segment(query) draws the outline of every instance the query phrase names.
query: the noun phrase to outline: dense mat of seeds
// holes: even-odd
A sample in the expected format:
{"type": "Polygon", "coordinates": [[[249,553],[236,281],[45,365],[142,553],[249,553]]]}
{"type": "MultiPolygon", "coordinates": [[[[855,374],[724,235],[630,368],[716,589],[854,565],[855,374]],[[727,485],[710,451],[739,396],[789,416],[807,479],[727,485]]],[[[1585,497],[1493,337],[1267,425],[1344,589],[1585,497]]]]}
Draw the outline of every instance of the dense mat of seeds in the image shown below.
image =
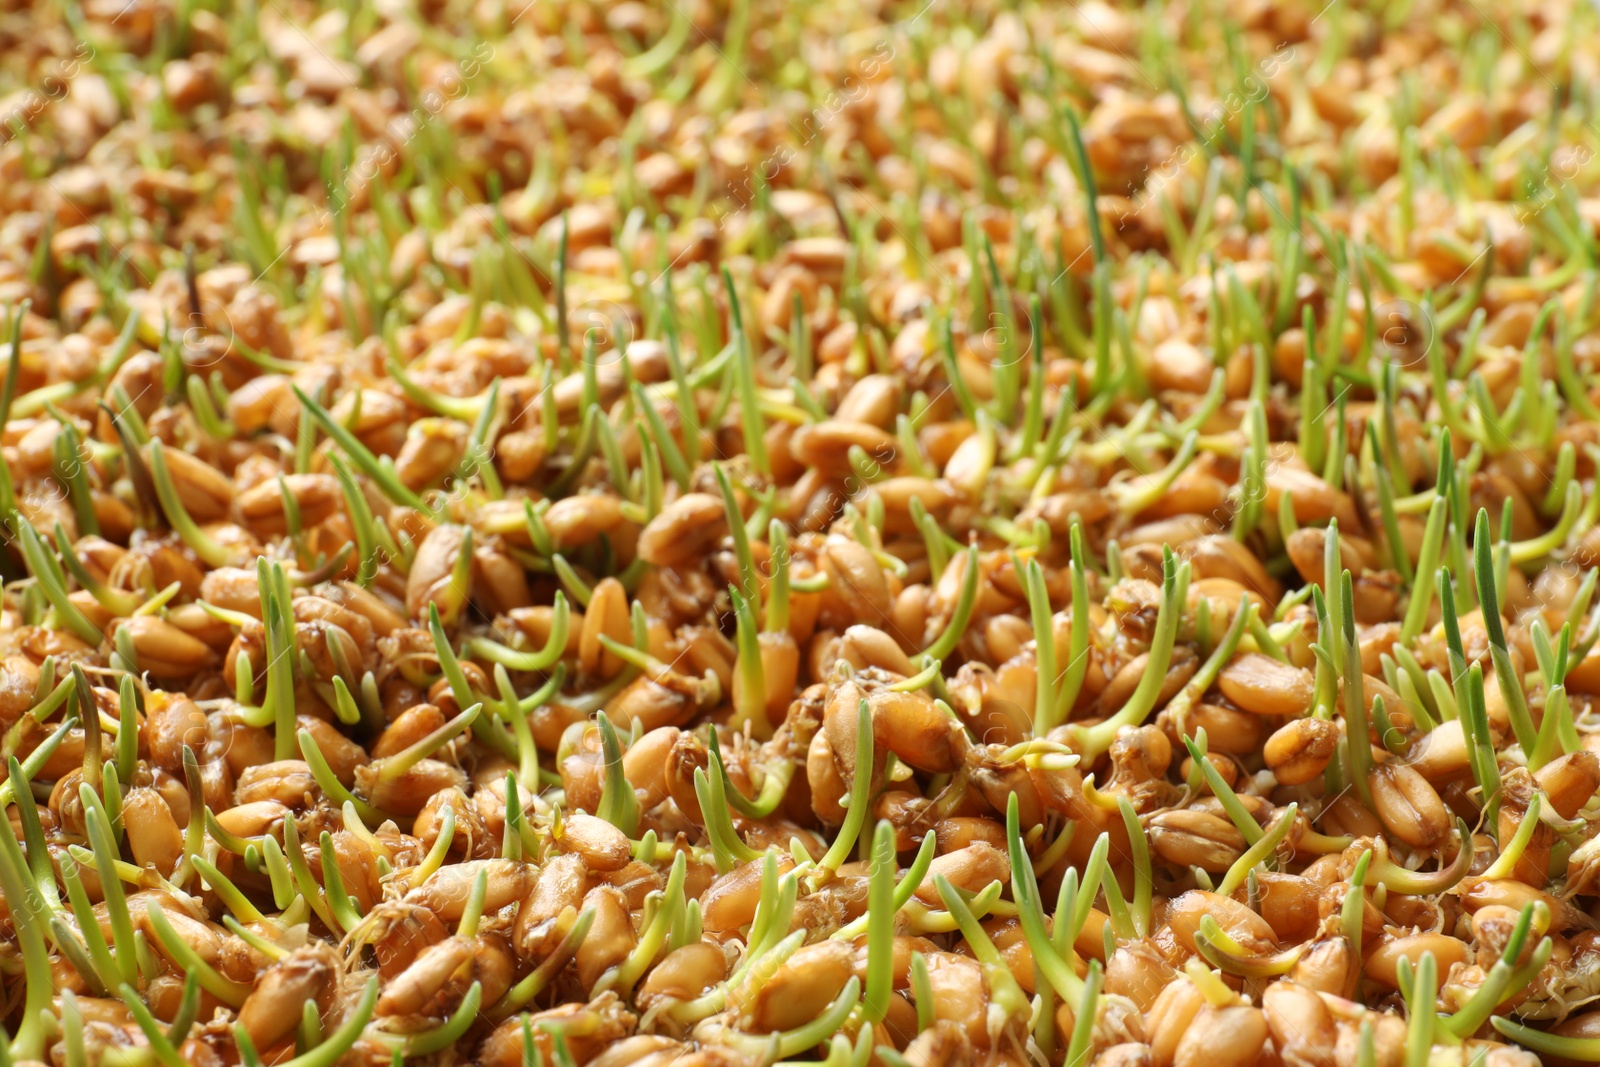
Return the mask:
{"type": "Polygon", "coordinates": [[[1084,3],[404,0],[69,0],[0,12],[0,470],[0,758],[1,1065],[746,1064],[1382,1067],[1600,1061],[1600,706],[1600,392],[1596,10],[1578,0],[1084,3]]]}

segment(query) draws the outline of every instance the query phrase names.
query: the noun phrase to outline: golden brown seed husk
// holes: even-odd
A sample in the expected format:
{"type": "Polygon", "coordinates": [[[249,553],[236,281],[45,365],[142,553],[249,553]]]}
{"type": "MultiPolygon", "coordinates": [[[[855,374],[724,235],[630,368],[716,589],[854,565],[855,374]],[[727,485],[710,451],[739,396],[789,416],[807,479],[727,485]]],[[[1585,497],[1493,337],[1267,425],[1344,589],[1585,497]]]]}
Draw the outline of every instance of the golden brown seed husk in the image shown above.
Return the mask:
{"type": "Polygon", "coordinates": [[[1302,716],[1310,709],[1313,693],[1312,679],[1309,671],[1286,664],[1260,653],[1246,653],[1232,660],[1220,673],[1217,680],[1218,689],[1241,709],[1258,714],[1280,716],[1302,716]]]}
{"type": "Polygon", "coordinates": [[[1265,761],[1281,784],[1293,786],[1311,781],[1324,771],[1336,751],[1339,739],[1339,729],[1333,722],[1314,718],[1294,719],[1281,727],[1267,740],[1263,753],[1265,761]]]}

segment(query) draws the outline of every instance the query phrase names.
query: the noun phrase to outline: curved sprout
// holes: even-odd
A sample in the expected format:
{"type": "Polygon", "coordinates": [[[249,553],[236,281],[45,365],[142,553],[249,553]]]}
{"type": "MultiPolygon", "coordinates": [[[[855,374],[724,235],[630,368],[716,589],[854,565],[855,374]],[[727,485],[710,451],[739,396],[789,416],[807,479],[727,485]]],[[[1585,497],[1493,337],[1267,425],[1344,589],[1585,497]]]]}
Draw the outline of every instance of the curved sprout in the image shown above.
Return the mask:
{"type": "Polygon", "coordinates": [[[482,999],[482,983],[474,980],[456,1011],[446,1023],[432,1030],[412,1035],[406,1039],[403,1050],[405,1057],[421,1057],[431,1055],[448,1048],[464,1036],[477,1018],[482,999]]]}
{"type": "MultiPolygon", "coordinates": [[[[341,1026],[314,1048],[284,1063],[279,1067],[334,1067],[351,1049],[361,1037],[376,1008],[378,997],[378,977],[372,976],[366,983],[360,1000],[341,1026]]],[[[242,1025],[235,1024],[235,1033],[242,1047],[253,1048],[242,1025]]]]}
{"type": "MultiPolygon", "coordinates": [[[[1450,864],[1431,874],[1411,871],[1401,867],[1388,858],[1387,849],[1382,847],[1374,858],[1370,871],[1373,880],[1394,892],[1410,895],[1428,895],[1446,892],[1467,876],[1475,857],[1475,839],[1465,821],[1458,818],[1457,825],[1460,843],[1455,860],[1450,864]]],[[[1486,872],[1481,877],[1485,878],[1500,877],[1486,872]]]]}
{"type": "Polygon", "coordinates": [[[852,975],[829,1007],[813,1021],[793,1030],[774,1034],[766,1039],[731,1031],[723,1038],[733,1047],[752,1056],[762,1056],[780,1059],[791,1057],[822,1043],[838,1030],[856,1007],[861,993],[861,980],[852,975]]]}
{"type": "Polygon", "coordinates": [[[680,851],[675,854],[665,887],[658,893],[652,893],[646,903],[646,919],[637,944],[621,964],[606,973],[595,986],[596,993],[612,988],[630,992],[668,941],[674,928],[681,926],[687,906],[685,902],[684,887],[687,874],[687,855],[680,851]],[[651,904],[655,905],[654,914],[649,909],[651,904]]]}
{"type": "Polygon", "coordinates": [[[1306,951],[1306,944],[1300,944],[1281,952],[1265,956],[1252,956],[1222,929],[1213,917],[1208,915],[1203,917],[1195,938],[1198,951],[1212,966],[1228,974],[1259,980],[1267,980],[1287,974],[1306,951]]]}
{"type": "Polygon", "coordinates": [[[468,656],[519,671],[545,672],[555,665],[566,652],[570,630],[571,613],[567,598],[561,591],[557,591],[552,601],[551,630],[543,648],[538,653],[515,650],[481,636],[474,636],[468,640],[465,651],[468,656]]]}

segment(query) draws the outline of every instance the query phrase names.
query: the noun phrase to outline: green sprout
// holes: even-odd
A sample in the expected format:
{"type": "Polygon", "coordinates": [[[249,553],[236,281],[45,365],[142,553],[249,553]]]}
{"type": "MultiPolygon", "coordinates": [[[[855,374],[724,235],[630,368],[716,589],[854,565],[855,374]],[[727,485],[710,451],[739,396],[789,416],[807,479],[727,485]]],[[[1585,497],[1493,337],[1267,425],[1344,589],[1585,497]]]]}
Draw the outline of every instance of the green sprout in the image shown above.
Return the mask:
{"type": "Polygon", "coordinates": [[[1183,740],[1195,767],[1230,819],[1251,846],[1258,844],[1266,835],[1234,790],[1226,781],[1207,756],[1205,732],[1202,727],[1194,737],[1184,736],[1183,740]]]}
{"type": "Polygon", "coordinates": [[[39,588],[65,626],[91,647],[97,647],[104,639],[102,632],[70,599],[67,592],[65,576],[59,562],[30,523],[18,516],[16,527],[24,558],[35,578],[39,588]]]}
{"type": "Polygon", "coordinates": [[[566,596],[559,589],[553,597],[550,632],[543,648],[537,652],[514,649],[484,637],[474,636],[468,639],[464,652],[472,658],[504,666],[508,669],[529,672],[545,672],[557,664],[566,651],[570,632],[571,610],[566,596]]]}
{"type": "MultiPolygon", "coordinates": [[[[48,1011],[53,987],[50,960],[44,934],[50,909],[29,869],[8,818],[0,819],[0,886],[11,909],[19,945],[26,984],[22,1008],[22,1022],[9,1044],[9,1055],[19,1059],[39,1059],[45,1055],[46,1036],[42,1028],[44,1014],[48,1011]]],[[[4,1035],[0,1033],[0,1044],[4,1044],[4,1035]]]]}
{"type": "Polygon", "coordinates": [[[615,729],[610,719],[602,714],[597,719],[605,765],[602,793],[595,815],[614,825],[630,838],[636,836],[639,817],[638,804],[634,789],[623,772],[622,753],[615,729]]]}
{"type": "Polygon", "coordinates": [[[766,688],[755,612],[751,602],[730,584],[728,588],[736,619],[736,633],[735,644],[737,651],[735,666],[739,683],[734,695],[735,712],[730,724],[737,733],[748,731],[758,739],[770,738],[773,728],[766,711],[766,688]]]}
{"type": "Polygon", "coordinates": [[[1150,856],[1150,846],[1144,829],[1127,797],[1122,795],[1118,799],[1118,808],[1130,841],[1135,877],[1134,899],[1131,910],[1137,936],[1149,936],[1152,931],[1152,911],[1153,879],[1150,856]]]}
{"type": "Polygon", "coordinates": [[[862,1016],[868,1023],[880,1023],[886,1017],[892,992],[893,952],[894,876],[898,867],[894,847],[894,831],[888,823],[879,821],[874,831],[868,896],[867,975],[862,1016]]]}
{"type": "Polygon", "coordinates": [[[1477,514],[1474,538],[1475,579],[1497,682],[1507,705],[1507,713],[1519,744],[1529,753],[1534,749],[1536,734],[1520,680],[1513,668],[1507,643],[1493,574],[1488,511],[1481,508],[1477,514]]]}
{"type": "Polygon", "coordinates": [[[934,876],[936,889],[964,939],[983,969],[990,997],[986,1024],[991,1037],[997,1037],[1011,1017],[1027,1017],[1027,998],[966,900],[941,873],[934,876]]]}
{"type": "MultiPolygon", "coordinates": [[[[368,979],[360,999],[341,1026],[314,1048],[286,1062],[282,1067],[334,1067],[354,1046],[361,1038],[376,1009],[379,993],[379,983],[376,975],[368,979]]],[[[244,1027],[236,1022],[234,1032],[242,1052],[246,1052],[244,1062],[251,1067],[259,1067],[260,1061],[244,1027]]]]}
{"type": "MultiPolygon", "coordinates": [[[[948,660],[956,648],[970,621],[976,601],[980,572],[977,547],[968,547],[966,553],[958,599],[948,624],[936,639],[924,650],[923,657],[942,661],[948,660]]],[[[920,507],[920,502],[914,499],[913,507],[920,507]]]]}
{"type": "Polygon", "coordinates": [[[1072,726],[1072,747],[1090,762],[1108,750],[1117,733],[1124,727],[1141,725],[1152,709],[1166,677],[1189,584],[1190,566],[1186,561],[1178,564],[1169,547],[1164,550],[1162,595],[1150,648],[1148,665],[1133,694],[1115,714],[1092,727],[1072,726]]]}
{"type": "Polygon", "coordinates": [[[1499,806],[1501,781],[1496,754],[1487,715],[1481,664],[1474,663],[1467,672],[1461,721],[1468,746],[1470,767],[1481,793],[1486,815],[1491,819],[1499,806]]]}
{"type": "Polygon", "coordinates": [[[434,518],[441,517],[426,505],[424,501],[401,482],[395,472],[392,464],[381,461],[323,407],[297,386],[292,386],[295,395],[306,412],[374,483],[396,504],[414,509],[434,518]]]}
{"type": "MultiPolygon", "coordinates": [[[[1023,846],[1020,828],[1017,797],[1013,794],[1007,803],[1007,829],[1008,851],[1011,865],[1013,896],[1017,905],[1018,917],[1033,954],[1034,961],[1044,979],[1060,998],[1070,1001],[1081,993],[1083,984],[1051,939],[1039,899],[1039,892],[1034,870],[1023,846]]],[[[1065,925],[1058,922],[1058,931],[1065,925]]]]}
{"type": "Polygon", "coordinates": [[[1246,595],[1242,595],[1228,629],[1191,680],[1168,702],[1167,709],[1180,721],[1212,685],[1223,668],[1231,661],[1244,635],[1259,618],[1257,604],[1246,595]]]}
{"type": "Polygon", "coordinates": [[[47,912],[54,916],[62,910],[62,903],[56,885],[38,805],[31,791],[31,782],[14,755],[7,758],[8,780],[16,783],[14,798],[23,832],[22,842],[26,847],[27,866],[47,912]]]}
{"type": "MultiPolygon", "coordinates": [[[[930,833],[925,836],[915,858],[895,884],[889,911],[891,915],[897,914],[911,903],[917,890],[925,879],[935,857],[936,837],[930,833]]],[[[853,941],[864,933],[870,934],[871,923],[881,921],[876,917],[879,913],[869,909],[868,913],[844,925],[832,935],[834,939],[853,941]]]]}
{"type": "MultiPolygon", "coordinates": [[[[202,988],[223,1003],[236,1009],[242,1005],[251,987],[228,979],[203,960],[194,949],[179,935],[158,905],[152,902],[148,905],[146,913],[152,932],[165,951],[186,973],[195,975],[202,988]]],[[[108,884],[115,879],[101,879],[108,884]]]]}
{"type": "Polygon", "coordinates": [[[724,874],[741,864],[760,858],[761,854],[744,843],[733,826],[723,786],[725,772],[718,757],[714,757],[714,773],[708,775],[704,769],[696,768],[694,775],[694,789],[702,811],[706,834],[710,841],[718,874],[724,874]]]}
{"type": "Polygon", "coordinates": [[[686,907],[684,889],[687,867],[687,855],[680,850],[675,856],[663,891],[651,893],[647,898],[638,943],[623,962],[602,976],[595,987],[597,993],[606,989],[631,990],[668,941],[673,929],[684,923],[686,907]]]}
{"type": "Polygon", "coordinates": [[[1215,891],[1221,896],[1232,896],[1245,882],[1248,875],[1270,860],[1287,839],[1295,824],[1298,813],[1298,805],[1292,802],[1277,818],[1271,828],[1249,847],[1229,869],[1215,891]]]}
{"type": "Polygon", "coordinates": [[[821,868],[836,872],[854,848],[865,822],[870,804],[874,746],[872,716],[868,702],[863,698],[858,705],[854,776],[847,799],[846,819],[835,840],[820,862],[821,868]]]}
{"type": "Polygon", "coordinates": [[[1431,952],[1425,952],[1413,971],[1409,958],[1401,957],[1399,964],[1402,991],[1406,1001],[1409,1015],[1405,1051],[1405,1067],[1427,1067],[1438,1022],[1436,1006],[1437,986],[1437,962],[1431,952]]]}
{"type": "Polygon", "coordinates": [[[786,795],[797,766],[794,761],[781,760],[775,765],[762,768],[764,773],[760,780],[760,791],[754,800],[747,798],[736,789],[726,772],[726,767],[721,755],[717,731],[713,729],[706,734],[712,767],[722,778],[722,794],[730,805],[741,814],[751,819],[763,819],[771,816],[786,795]]]}
{"type": "Polygon", "coordinates": [[[88,459],[85,455],[82,438],[75,425],[53,410],[52,411],[61,421],[61,426],[52,443],[52,474],[65,490],[76,520],[78,529],[85,535],[98,535],[100,530],[93,502],[93,493],[87,474],[88,459]]]}
{"type": "Polygon", "coordinates": [[[1459,1039],[1466,1039],[1478,1032],[1504,1000],[1518,989],[1525,988],[1550,959],[1554,942],[1548,937],[1541,938],[1527,962],[1521,966],[1517,965],[1532,926],[1536,923],[1541,930],[1549,926],[1548,908],[1543,902],[1537,901],[1524,906],[1500,957],[1490,969],[1477,989],[1456,1013],[1440,1021],[1440,1025],[1450,1034],[1459,1039]]]}
{"type": "Polygon", "coordinates": [[[165,458],[165,447],[159,439],[152,439],[149,444],[150,452],[149,470],[155,494],[171,527],[202,561],[213,567],[233,566],[238,561],[239,551],[218,542],[200,528],[184,506],[174,483],[165,458]]]}
{"type": "MultiPolygon", "coordinates": [[[[128,1009],[158,1060],[167,1067],[186,1067],[187,1061],[179,1053],[176,1045],[161,1028],[159,1023],[131,985],[123,984],[119,989],[119,996],[128,1009]]],[[[80,1032],[78,1040],[83,1040],[80,1032]]]]}
{"type": "Polygon", "coordinates": [[[1499,856],[1484,872],[1481,877],[1487,880],[1510,877],[1526,850],[1540,824],[1540,816],[1542,808],[1542,793],[1535,792],[1530,799],[1526,810],[1510,842],[1502,843],[1499,856]]]}
{"type": "Polygon", "coordinates": [[[739,297],[730,270],[724,265],[722,273],[732,324],[733,338],[736,349],[735,367],[744,435],[744,447],[755,470],[764,475],[772,473],[765,445],[765,428],[756,387],[753,356],[743,320],[739,297]]]}
{"type": "Polygon", "coordinates": [[[1457,827],[1460,843],[1455,860],[1431,874],[1404,868],[1390,859],[1386,847],[1381,841],[1377,856],[1372,862],[1370,871],[1372,880],[1390,891],[1407,895],[1423,895],[1447,892],[1468,875],[1475,856],[1475,841],[1464,820],[1458,820],[1457,827]]]}

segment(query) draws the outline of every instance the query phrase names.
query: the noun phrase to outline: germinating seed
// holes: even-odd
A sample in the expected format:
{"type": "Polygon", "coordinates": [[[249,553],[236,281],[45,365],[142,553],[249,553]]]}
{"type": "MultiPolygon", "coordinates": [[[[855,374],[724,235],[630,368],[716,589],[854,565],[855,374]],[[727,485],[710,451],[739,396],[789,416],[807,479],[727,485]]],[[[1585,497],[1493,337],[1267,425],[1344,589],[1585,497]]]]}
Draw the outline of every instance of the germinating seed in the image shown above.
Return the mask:
{"type": "Polygon", "coordinates": [[[33,7],[0,18],[0,809],[0,1024],[6,1064],[742,1066],[753,1064],[1336,1067],[1600,1061],[1599,820],[1600,301],[1596,6],[1556,3],[1032,4],[735,0],[378,5],[145,0],[33,7]]]}

